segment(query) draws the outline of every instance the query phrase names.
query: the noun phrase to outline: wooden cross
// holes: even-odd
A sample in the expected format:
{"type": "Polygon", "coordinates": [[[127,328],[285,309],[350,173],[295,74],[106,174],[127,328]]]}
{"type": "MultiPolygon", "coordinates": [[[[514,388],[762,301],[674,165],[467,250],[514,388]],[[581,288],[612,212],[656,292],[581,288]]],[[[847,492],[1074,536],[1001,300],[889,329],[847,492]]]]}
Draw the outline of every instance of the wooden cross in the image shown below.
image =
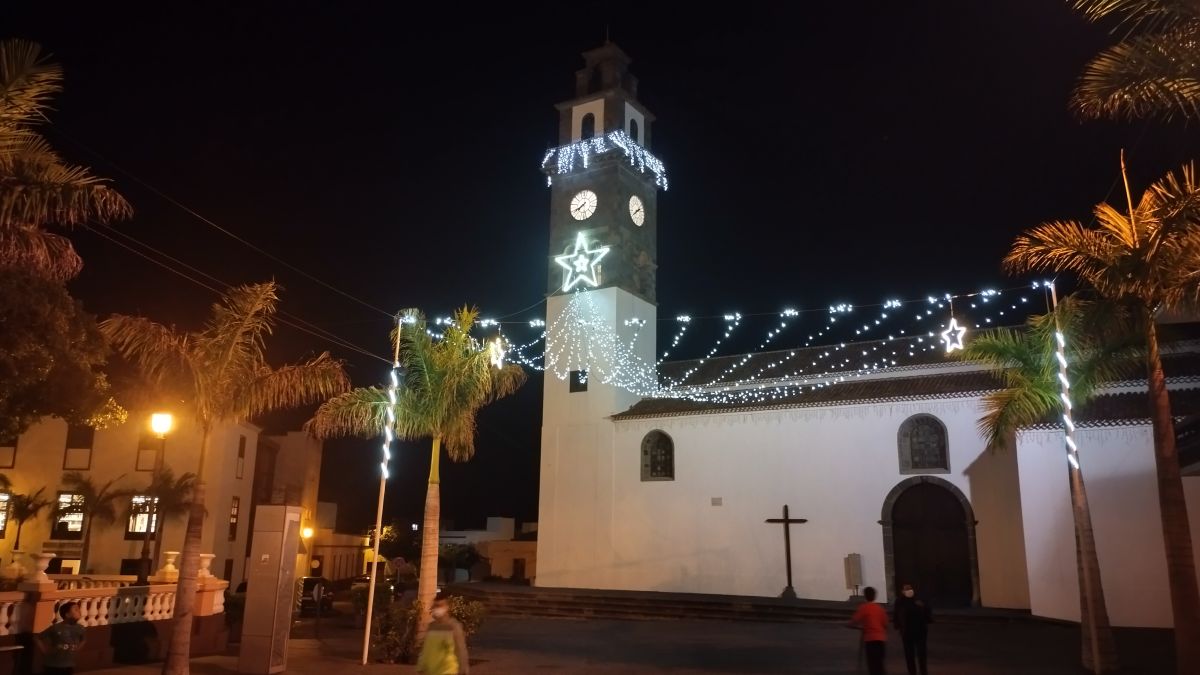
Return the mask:
{"type": "Polygon", "coordinates": [[[785,557],[787,577],[787,584],[780,597],[788,599],[796,599],[796,594],[793,587],[792,580],[792,570],[790,536],[790,525],[794,523],[799,524],[806,523],[808,519],[793,519],[789,517],[789,509],[787,504],[783,506],[783,518],[768,518],[765,522],[771,524],[782,524],[784,529],[785,549],[785,557]]]}

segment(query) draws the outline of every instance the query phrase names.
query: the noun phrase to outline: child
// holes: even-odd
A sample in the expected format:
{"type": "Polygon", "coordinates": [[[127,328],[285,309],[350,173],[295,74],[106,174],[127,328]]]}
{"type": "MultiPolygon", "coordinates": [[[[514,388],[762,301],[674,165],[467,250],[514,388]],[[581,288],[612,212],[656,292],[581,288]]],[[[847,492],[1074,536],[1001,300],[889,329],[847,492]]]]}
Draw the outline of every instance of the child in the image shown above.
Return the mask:
{"type": "Polygon", "coordinates": [[[75,664],[75,655],[85,644],[85,629],[77,623],[82,615],[77,602],[66,602],[60,608],[61,622],[53,624],[40,633],[37,643],[40,651],[44,654],[43,665],[43,675],[72,675],[75,664]]]}
{"type": "Polygon", "coordinates": [[[863,642],[868,668],[868,674],[873,675],[885,675],[884,662],[888,620],[886,612],[881,606],[875,603],[876,591],[873,587],[866,587],[863,591],[866,602],[862,603],[857,609],[849,623],[849,627],[861,629],[863,642]]]}
{"type": "Polygon", "coordinates": [[[436,596],[431,612],[433,618],[420,653],[417,665],[417,672],[423,675],[469,675],[469,662],[462,625],[449,614],[449,604],[447,594],[440,593],[436,596]]]}

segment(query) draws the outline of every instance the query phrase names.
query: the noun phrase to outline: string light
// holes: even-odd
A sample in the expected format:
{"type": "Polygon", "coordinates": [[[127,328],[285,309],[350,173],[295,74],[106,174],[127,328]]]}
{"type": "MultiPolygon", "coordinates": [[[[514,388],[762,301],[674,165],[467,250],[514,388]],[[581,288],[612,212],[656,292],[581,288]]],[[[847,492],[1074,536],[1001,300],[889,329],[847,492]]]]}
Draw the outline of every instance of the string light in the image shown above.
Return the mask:
{"type": "Polygon", "coordinates": [[[665,167],[662,162],[634,140],[623,130],[618,129],[602,135],[547,150],[541,164],[542,171],[547,171],[547,186],[552,185],[552,175],[548,169],[551,159],[557,158],[557,163],[554,169],[559,176],[574,171],[578,162],[585,169],[589,168],[592,155],[599,155],[618,150],[624,151],[625,156],[633,167],[644,173],[648,170],[655,174],[655,184],[664,190],[668,190],[668,184],[665,167]]]}

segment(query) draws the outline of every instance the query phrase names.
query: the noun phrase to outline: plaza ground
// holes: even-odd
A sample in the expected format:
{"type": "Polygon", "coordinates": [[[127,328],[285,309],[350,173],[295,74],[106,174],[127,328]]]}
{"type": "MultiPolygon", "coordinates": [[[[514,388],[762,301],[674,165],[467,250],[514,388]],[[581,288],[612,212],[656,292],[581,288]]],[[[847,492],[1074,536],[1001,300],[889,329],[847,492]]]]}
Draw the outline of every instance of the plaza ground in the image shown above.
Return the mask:
{"type": "MultiPolygon", "coordinates": [[[[815,675],[853,674],[860,672],[857,657],[857,633],[833,622],[785,623],[668,620],[642,621],[491,617],[470,643],[473,675],[511,675],[537,673],[625,674],[674,673],[693,675],[720,673],[809,673],[815,675]]],[[[1078,628],[1036,621],[934,624],[930,640],[930,672],[942,675],[1052,675],[1078,673],[1078,628]]],[[[311,618],[297,623],[290,646],[287,674],[306,675],[358,672],[406,674],[416,672],[412,666],[382,664],[358,666],[361,632],[344,616],[323,621],[320,640],[314,638],[311,618]]],[[[1172,673],[1170,633],[1154,630],[1120,630],[1117,635],[1126,674],[1165,675],[1172,673]]],[[[196,658],[191,671],[197,675],[229,675],[236,672],[236,655],[196,658]]],[[[893,634],[888,653],[888,673],[905,673],[901,646],[893,634]]],[[[158,664],[96,671],[98,675],[149,675],[160,672],[158,664]]]]}

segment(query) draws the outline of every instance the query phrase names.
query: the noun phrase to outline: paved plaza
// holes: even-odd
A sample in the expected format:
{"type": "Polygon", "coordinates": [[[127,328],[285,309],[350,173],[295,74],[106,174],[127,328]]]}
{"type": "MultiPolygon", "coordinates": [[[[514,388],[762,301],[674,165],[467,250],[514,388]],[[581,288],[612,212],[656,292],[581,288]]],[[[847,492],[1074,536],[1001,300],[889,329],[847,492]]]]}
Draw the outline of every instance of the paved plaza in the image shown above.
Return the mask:
{"type": "MultiPolygon", "coordinates": [[[[473,675],[526,675],[532,673],[626,674],[807,673],[814,675],[852,674],[861,672],[857,657],[857,633],[836,624],[696,621],[633,621],[490,617],[470,643],[473,675]]],[[[1037,622],[934,624],[930,644],[930,672],[940,675],[1052,675],[1078,673],[1078,628],[1037,622]]],[[[415,668],[405,665],[358,666],[359,634],[348,623],[333,620],[322,624],[322,640],[307,637],[292,639],[287,672],[296,675],[329,675],[346,672],[413,674],[415,668]]],[[[1171,638],[1165,631],[1119,631],[1118,636],[1126,674],[1163,675],[1171,673],[1171,638]]],[[[236,672],[236,655],[197,658],[191,671],[197,675],[229,675],[236,672]]],[[[906,672],[898,639],[889,644],[888,672],[895,675],[906,672]]],[[[98,671],[104,675],[150,675],[159,671],[156,665],[98,671]]],[[[308,622],[297,627],[296,635],[312,635],[308,622]]]]}

